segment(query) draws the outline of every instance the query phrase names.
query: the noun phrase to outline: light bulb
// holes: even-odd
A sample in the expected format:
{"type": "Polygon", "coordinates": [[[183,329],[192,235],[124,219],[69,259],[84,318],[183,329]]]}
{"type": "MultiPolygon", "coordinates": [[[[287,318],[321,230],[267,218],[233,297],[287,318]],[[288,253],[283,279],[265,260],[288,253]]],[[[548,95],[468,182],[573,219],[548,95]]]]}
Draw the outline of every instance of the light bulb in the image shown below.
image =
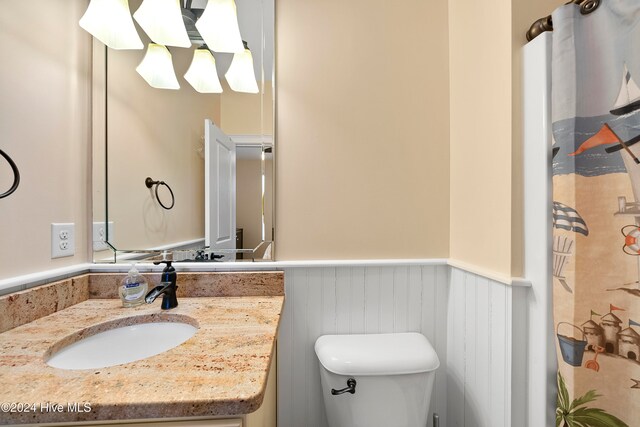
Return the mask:
{"type": "Polygon", "coordinates": [[[217,73],[214,57],[208,49],[205,48],[195,49],[192,62],[184,77],[192,86],[197,92],[204,93],[222,93],[223,91],[217,73]]]}
{"type": "Polygon", "coordinates": [[[144,0],[133,16],[154,43],[165,45],[183,47],[190,47],[191,45],[182,17],[181,9],[179,0],[144,0]]]}
{"type": "Polygon", "coordinates": [[[146,53],[142,61],[135,70],[146,80],[151,87],[162,89],[179,89],[180,87],[174,71],[171,54],[165,46],[157,44],[149,43],[146,53]]]}
{"type": "Polygon", "coordinates": [[[209,48],[215,52],[223,52],[234,53],[243,51],[243,44],[238,25],[236,6],[234,0],[209,0],[201,18],[196,22],[195,26],[209,48]]]}
{"type": "Polygon", "coordinates": [[[85,13],[79,21],[79,25],[88,32],[107,46],[113,49],[142,49],[144,46],[136,30],[131,17],[128,2],[128,0],[91,0],[91,1],[85,13]]]}
{"type": "Polygon", "coordinates": [[[234,54],[232,62],[225,76],[226,79],[231,89],[237,92],[252,93],[257,93],[259,92],[254,72],[253,58],[251,52],[245,44],[245,48],[242,52],[234,54]]]}

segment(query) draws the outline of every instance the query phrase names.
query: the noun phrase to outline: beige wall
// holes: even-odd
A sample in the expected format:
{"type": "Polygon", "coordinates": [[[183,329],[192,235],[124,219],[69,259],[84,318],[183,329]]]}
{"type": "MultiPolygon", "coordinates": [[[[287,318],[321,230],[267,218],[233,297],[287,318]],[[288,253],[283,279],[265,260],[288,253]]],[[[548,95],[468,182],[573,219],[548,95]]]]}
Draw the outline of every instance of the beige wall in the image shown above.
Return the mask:
{"type": "Polygon", "coordinates": [[[262,242],[262,207],[264,202],[265,216],[265,240],[271,241],[272,214],[272,199],[271,195],[273,186],[272,172],[273,164],[269,154],[264,161],[265,179],[265,194],[263,203],[261,192],[262,190],[261,181],[262,167],[260,159],[238,159],[236,169],[237,207],[236,224],[238,228],[243,228],[243,246],[246,250],[255,248],[262,242]]]}
{"type": "Polygon", "coordinates": [[[229,135],[273,135],[273,94],[271,81],[266,81],[264,85],[264,94],[251,94],[235,92],[229,88],[225,80],[221,81],[224,91],[220,98],[221,108],[221,114],[220,114],[222,130],[229,135]]]}
{"type": "Polygon", "coordinates": [[[261,160],[259,159],[238,159],[236,165],[236,186],[237,190],[236,209],[236,226],[243,229],[243,248],[254,248],[261,242],[261,231],[262,227],[261,214],[262,205],[261,200],[261,160]]]}
{"type": "Polygon", "coordinates": [[[361,0],[351,1],[277,0],[276,5],[277,144],[276,157],[276,256],[278,260],[315,259],[422,258],[447,256],[449,243],[449,123],[447,3],[442,1],[407,0],[399,2],[361,0]]]}
{"type": "MultiPolygon", "coordinates": [[[[11,197],[0,200],[0,279],[85,262],[89,259],[87,245],[87,219],[90,215],[90,196],[89,173],[91,137],[91,101],[90,97],[91,57],[91,37],[76,24],[87,6],[88,1],[40,0],[25,2],[2,0],[0,4],[0,51],[3,55],[0,70],[0,147],[12,156],[20,169],[21,185],[11,197]],[[51,222],[75,222],[76,256],[51,260],[50,227],[51,222]]],[[[0,193],[10,186],[12,176],[7,172],[8,166],[0,160],[0,193]]]]}
{"type": "Polygon", "coordinates": [[[451,79],[451,224],[450,242],[452,258],[504,276],[519,276],[522,271],[522,142],[521,75],[522,47],[526,41],[524,35],[532,22],[550,13],[560,3],[556,1],[527,2],[523,0],[494,0],[483,2],[471,2],[464,0],[449,0],[449,19],[451,79]]]}
{"type": "Polygon", "coordinates": [[[511,266],[511,157],[512,153],[511,68],[511,6],[509,0],[490,0],[483,2],[472,2],[465,0],[449,0],[451,134],[451,231],[450,235],[451,257],[496,272],[509,275],[511,266]]]}

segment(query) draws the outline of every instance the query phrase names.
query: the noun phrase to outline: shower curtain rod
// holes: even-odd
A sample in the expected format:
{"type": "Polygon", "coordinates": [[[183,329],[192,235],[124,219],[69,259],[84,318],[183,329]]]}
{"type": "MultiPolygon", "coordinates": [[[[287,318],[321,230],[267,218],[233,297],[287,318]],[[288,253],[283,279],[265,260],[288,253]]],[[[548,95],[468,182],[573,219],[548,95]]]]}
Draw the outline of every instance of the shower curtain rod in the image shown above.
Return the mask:
{"type": "MultiPolygon", "coordinates": [[[[526,34],[527,41],[531,41],[539,35],[547,31],[553,31],[552,17],[550,15],[546,17],[541,18],[534,22],[526,34]]],[[[580,6],[580,11],[582,15],[587,15],[593,12],[600,6],[601,0],[572,0],[566,4],[575,4],[580,6]]]]}

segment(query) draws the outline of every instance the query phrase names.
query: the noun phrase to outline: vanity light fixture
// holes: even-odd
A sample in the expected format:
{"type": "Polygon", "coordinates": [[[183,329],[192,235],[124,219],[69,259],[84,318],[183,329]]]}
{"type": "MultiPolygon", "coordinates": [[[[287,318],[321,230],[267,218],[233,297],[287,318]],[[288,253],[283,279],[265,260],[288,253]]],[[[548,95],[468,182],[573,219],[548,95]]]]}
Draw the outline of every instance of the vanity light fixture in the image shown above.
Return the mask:
{"type": "Polygon", "coordinates": [[[79,21],[79,25],[88,32],[107,46],[113,49],[143,49],[144,46],[135,28],[129,9],[128,0],[91,0],[91,1],[85,13],[79,21]]]}
{"type": "Polygon", "coordinates": [[[218,78],[215,62],[215,59],[205,44],[204,46],[194,50],[193,59],[189,68],[184,76],[185,78],[197,92],[204,93],[222,93],[223,89],[218,78]]]}
{"type": "Polygon", "coordinates": [[[206,7],[202,15],[195,25],[198,31],[209,48],[215,52],[222,52],[235,53],[243,51],[243,45],[239,29],[238,22],[236,5],[234,0],[208,0],[206,7]]]}
{"type": "Polygon", "coordinates": [[[190,47],[191,45],[182,17],[180,0],[144,0],[133,16],[138,23],[150,38],[155,43],[167,46],[190,47]]]}
{"type": "Polygon", "coordinates": [[[247,42],[243,40],[244,48],[243,52],[235,53],[231,64],[225,76],[226,79],[231,89],[237,92],[250,93],[258,93],[259,91],[255,77],[253,60],[251,52],[248,47],[247,42]]]}
{"type": "Polygon", "coordinates": [[[180,88],[173,66],[171,54],[165,46],[153,43],[149,43],[146,53],[142,61],[138,66],[136,70],[145,80],[151,87],[162,89],[172,89],[176,90],[180,88]]]}

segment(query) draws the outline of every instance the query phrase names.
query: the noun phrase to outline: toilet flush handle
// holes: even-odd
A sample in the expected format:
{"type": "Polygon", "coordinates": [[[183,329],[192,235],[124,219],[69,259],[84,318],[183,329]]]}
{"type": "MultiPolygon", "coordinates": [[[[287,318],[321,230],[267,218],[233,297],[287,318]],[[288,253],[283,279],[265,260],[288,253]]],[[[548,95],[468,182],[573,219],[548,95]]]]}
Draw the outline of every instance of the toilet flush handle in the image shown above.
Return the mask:
{"type": "Polygon", "coordinates": [[[346,393],[355,394],[356,388],[356,380],[353,378],[349,378],[347,381],[347,387],[339,390],[333,389],[331,389],[331,394],[334,395],[340,395],[346,393]]]}

